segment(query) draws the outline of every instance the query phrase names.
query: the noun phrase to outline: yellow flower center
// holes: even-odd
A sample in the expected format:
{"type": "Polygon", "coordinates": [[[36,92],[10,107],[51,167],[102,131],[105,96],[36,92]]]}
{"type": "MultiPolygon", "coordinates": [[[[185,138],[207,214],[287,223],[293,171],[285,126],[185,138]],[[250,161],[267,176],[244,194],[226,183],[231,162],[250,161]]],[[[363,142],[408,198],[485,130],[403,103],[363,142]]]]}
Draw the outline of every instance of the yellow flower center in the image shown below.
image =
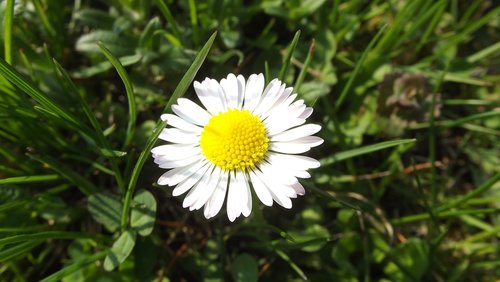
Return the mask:
{"type": "Polygon", "coordinates": [[[201,134],[200,145],[204,156],[215,165],[225,170],[244,170],[255,167],[263,158],[268,149],[269,140],[266,135],[266,130],[261,120],[247,110],[230,109],[226,112],[212,116],[208,123],[204,128],[201,134]]]}

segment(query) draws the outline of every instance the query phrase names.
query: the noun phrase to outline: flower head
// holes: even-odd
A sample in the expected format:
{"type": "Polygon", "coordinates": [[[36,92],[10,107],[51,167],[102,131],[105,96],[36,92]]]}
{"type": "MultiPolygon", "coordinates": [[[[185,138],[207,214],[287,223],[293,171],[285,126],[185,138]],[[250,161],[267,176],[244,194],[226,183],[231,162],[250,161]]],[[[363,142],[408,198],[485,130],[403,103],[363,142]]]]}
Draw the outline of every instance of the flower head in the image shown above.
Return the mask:
{"type": "Polygon", "coordinates": [[[286,208],[291,208],[292,204],[290,199],[304,194],[305,190],[296,178],[309,178],[308,169],[319,167],[319,162],[309,157],[299,155],[322,143],[322,139],[313,135],[321,129],[319,125],[303,123],[312,114],[313,109],[305,105],[303,100],[295,100],[298,94],[293,94],[293,88],[285,86],[280,80],[274,79],[264,88],[264,75],[252,74],[247,80],[241,75],[230,74],[219,82],[208,78],[201,82],[193,83],[196,93],[204,108],[188,99],[180,98],[172,108],[174,114],[165,114],[160,117],[172,127],[164,129],[159,138],[171,143],[153,148],[152,153],[155,162],[160,168],[171,169],[158,178],[158,184],[163,185],[174,186],[173,195],[178,196],[188,192],[182,205],[194,211],[204,207],[204,214],[206,218],[214,217],[221,210],[227,193],[227,215],[231,222],[241,215],[249,216],[252,208],[251,186],[261,202],[269,207],[275,202],[286,208]]]}

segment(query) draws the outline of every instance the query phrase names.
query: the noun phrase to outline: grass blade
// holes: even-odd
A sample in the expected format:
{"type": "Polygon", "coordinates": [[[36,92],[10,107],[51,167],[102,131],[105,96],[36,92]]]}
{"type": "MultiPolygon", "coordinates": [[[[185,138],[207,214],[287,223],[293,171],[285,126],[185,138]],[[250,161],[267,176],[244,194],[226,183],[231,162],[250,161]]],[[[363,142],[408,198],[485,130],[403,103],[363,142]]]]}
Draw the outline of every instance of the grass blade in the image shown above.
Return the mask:
{"type": "MultiPolygon", "coordinates": [[[[135,165],[131,175],[124,200],[123,210],[121,220],[121,224],[122,230],[125,230],[128,224],[129,219],[130,205],[135,189],[138,178],[143,166],[150,154],[150,152],[154,145],[158,137],[165,126],[165,123],[159,120],[156,125],[152,135],[148,139],[145,147],[141,153],[135,165]]],[[[189,68],[186,72],[177,86],[164,109],[164,113],[168,111],[173,103],[185,93],[191,84],[209,52],[212,45],[216,37],[217,33],[216,31],[208,40],[198,54],[189,68]]]]}
{"type": "Polygon", "coordinates": [[[286,77],[291,61],[291,59],[299,39],[301,32],[299,29],[295,34],[294,37],[287,50],[286,56],[279,74],[279,79],[283,82],[286,77]]]}
{"type": "Polygon", "coordinates": [[[161,0],[155,0],[155,2],[158,7],[170,25],[172,29],[173,34],[176,39],[180,44],[182,47],[182,38],[179,31],[177,24],[170,11],[170,10],[166,4],[161,0]]]}
{"type": "Polygon", "coordinates": [[[24,234],[16,235],[0,239],[0,248],[8,244],[16,243],[26,241],[35,241],[51,239],[66,239],[89,238],[93,238],[94,235],[77,232],[53,231],[48,231],[46,232],[42,232],[30,234],[24,234]]]}
{"type": "Polygon", "coordinates": [[[315,42],[315,40],[313,39],[309,48],[309,51],[305,61],[301,70],[295,83],[294,87],[295,91],[299,92],[300,90],[300,88],[304,80],[308,70],[308,68],[311,62],[312,58],[314,54],[315,42]]]}
{"type": "Polygon", "coordinates": [[[9,261],[18,256],[25,254],[38,245],[44,242],[40,240],[37,241],[28,241],[17,245],[2,251],[0,251],[0,262],[2,262],[9,261]]]}
{"type": "Polygon", "coordinates": [[[41,182],[52,181],[61,179],[59,175],[53,174],[49,174],[51,175],[39,175],[27,176],[13,177],[2,179],[0,179],[0,185],[5,184],[19,184],[26,183],[41,182]]]}
{"type": "Polygon", "coordinates": [[[135,96],[132,84],[125,69],[118,59],[106,48],[102,42],[96,43],[106,57],[113,65],[118,73],[124,84],[126,91],[128,101],[129,109],[129,119],[127,128],[125,141],[123,145],[124,148],[128,146],[133,137],[134,133],[137,115],[135,96]]]}
{"type": "Polygon", "coordinates": [[[104,252],[100,252],[93,255],[77,261],[65,267],[45,278],[39,281],[42,282],[50,282],[61,281],[67,276],[79,270],[96,261],[105,257],[107,253],[107,251],[102,251],[104,252]]]}
{"type": "Polygon", "coordinates": [[[407,144],[416,142],[416,139],[403,139],[401,140],[397,140],[387,141],[358,148],[346,151],[341,152],[329,157],[324,158],[320,160],[321,166],[325,166],[333,164],[343,160],[349,159],[361,155],[366,154],[388,148],[404,144],[407,144]]]}
{"type": "Polygon", "coordinates": [[[5,8],[3,25],[4,25],[4,55],[5,61],[9,64],[13,63],[12,62],[12,28],[14,8],[14,0],[6,0],[6,4],[5,8]]]}
{"type": "Polygon", "coordinates": [[[367,47],[363,52],[358,62],[357,62],[353,72],[350,76],[347,82],[337,100],[335,103],[334,107],[334,111],[337,112],[341,105],[347,94],[350,90],[352,86],[354,81],[358,74],[367,57],[367,56],[373,48],[375,44],[382,35],[386,29],[387,26],[382,27],[379,31],[373,38],[370,42],[367,47]]]}

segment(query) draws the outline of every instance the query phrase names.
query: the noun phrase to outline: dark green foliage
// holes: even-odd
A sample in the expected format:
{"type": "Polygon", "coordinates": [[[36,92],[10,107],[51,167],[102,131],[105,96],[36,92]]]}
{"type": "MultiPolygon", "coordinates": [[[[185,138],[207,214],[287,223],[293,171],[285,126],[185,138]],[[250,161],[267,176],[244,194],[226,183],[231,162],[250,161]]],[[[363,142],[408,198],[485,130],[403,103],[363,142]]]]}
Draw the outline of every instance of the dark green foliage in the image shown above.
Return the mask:
{"type": "Polygon", "coordinates": [[[207,1],[137,0],[81,1],[43,0],[0,0],[0,281],[302,281],[493,281],[500,276],[498,239],[500,227],[500,95],[500,8],[497,1],[423,0],[381,1],[339,0],[207,1]],[[157,120],[180,96],[195,97],[191,82],[209,77],[219,80],[229,73],[264,73],[268,80],[281,76],[314,111],[311,121],[322,125],[323,145],[309,153],[323,164],[302,181],[308,194],[294,200],[292,210],[256,204],[250,217],[229,224],[224,209],[212,220],[206,220],[200,212],[188,212],[168,188],[154,184],[163,171],[155,166],[148,156],[165,124],[157,120]]]}

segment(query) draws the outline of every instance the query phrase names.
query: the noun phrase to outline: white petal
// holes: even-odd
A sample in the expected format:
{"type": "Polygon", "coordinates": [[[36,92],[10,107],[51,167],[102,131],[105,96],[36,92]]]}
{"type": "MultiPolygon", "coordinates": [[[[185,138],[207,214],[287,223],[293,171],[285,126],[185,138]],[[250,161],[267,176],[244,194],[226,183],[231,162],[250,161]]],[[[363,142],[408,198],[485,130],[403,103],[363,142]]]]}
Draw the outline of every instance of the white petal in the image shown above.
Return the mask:
{"type": "Polygon", "coordinates": [[[224,200],[226,196],[227,186],[227,181],[229,176],[229,172],[223,171],[220,177],[219,183],[210,197],[210,198],[206,204],[203,213],[207,219],[211,218],[217,215],[224,204],[224,200]]]}
{"type": "Polygon", "coordinates": [[[208,186],[211,180],[213,173],[213,171],[211,167],[202,177],[198,183],[191,189],[184,199],[183,204],[183,208],[190,207],[190,210],[193,210],[194,208],[193,204],[203,195],[201,194],[207,190],[208,190],[213,193],[213,186],[211,190],[208,186]]]}
{"type": "Polygon", "coordinates": [[[199,143],[200,135],[199,133],[195,133],[189,132],[175,128],[166,128],[164,129],[163,129],[159,136],[159,139],[174,143],[185,144],[197,144],[199,143]]]}
{"type": "Polygon", "coordinates": [[[167,124],[172,126],[186,131],[200,133],[203,129],[191,123],[186,121],[175,115],[171,114],[162,114],[161,117],[162,120],[167,122],[167,124]]]}
{"type": "Polygon", "coordinates": [[[271,191],[278,191],[287,197],[291,197],[295,198],[297,196],[293,188],[289,187],[298,181],[298,180],[287,172],[278,170],[278,167],[274,167],[269,165],[266,166],[260,166],[261,171],[264,178],[267,179],[265,183],[266,183],[271,191]]]}
{"type": "Polygon", "coordinates": [[[174,197],[175,196],[178,196],[184,193],[193,187],[202,177],[207,171],[208,169],[214,167],[208,161],[202,168],[183,181],[178,184],[174,189],[172,193],[174,197]]]}
{"type": "Polygon", "coordinates": [[[285,84],[281,84],[281,81],[277,79],[273,79],[275,80],[271,81],[264,91],[263,95],[259,104],[256,108],[253,113],[258,116],[262,117],[264,113],[266,113],[274,104],[279,97],[283,92],[285,88],[285,84]]]}
{"type": "Polygon", "coordinates": [[[313,108],[309,107],[306,107],[302,113],[298,116],[298,118],[307,119],[313,112],[313,108]]]}
{"type": "Polygon", "coordinates": [[[208,161],[203,160],[198,162],[187,165],[182,167],[178,167],[170,170],[163,174],[158,180],[158,184],[162,185],[166,185],[173,186],[179,183],[192,175],[202,167],[208,161]]]}
{"type": "Polygon", "coordinates": [[[263,74],[255,75],[257,74],[252,74],[247,81],[245,89],[244,103],[243,108],[253,112],[255,108],[258,104],[261,98],[264,87],[265,82],[263,74]]]}
{"type": "Polygon", "coordinates": [[[271,120],[269,119],[265,121],[267,131],[270,136],[273,136],[284,131],[297,126],[301,125],[305,123],[305,119],[296,118],[287,116],[288,115],[282,115],[284,116],[271,120]]]}
{"type": "Polygon", "coordinates": [[[210,180],[207,184],[200,192],[200,194],[198,198],[194,204],[192,204],[193,208],[196,210],[200,209],[203,205],[205,205],[214,192],[217,187],[219,182],[221,179],[221,175],[222,171],[219,167],[215,167],[214,171],[212,173],[210,180]]]}
{"type": "Polygon", "coordinates": [[[301,137],[308,136],[312,135],[316,133],[321,129],[321,125],[311,124],[305,124],[307,125],[300,126],[283,132],[275,135],[271,137],[271,142],[276,141],[290,141],[301,138],[301,137]]]}
{"type": "Polygon", "coordinates": [[[179,98],[177,101],[177,105],[173,105],[172,108],[175,114],[176,114],[183,119],[191,123],[202,126],[206,125],[211,117],[211,115],[205,110],[190,100],[183,98],[179,98]]]}
{"type": "Polygon", "coordinates": [[[193,85],[196,93],[198,97],[202,103],[209,113],[216,115],[224,109],[217,89],[212,89],[209,85],[209,79],[207,78],[201,83],[195,81],[193,85]]]}
{"type": "Polygon", "coordinates": [[[257,177],[267,186],[270,193],[275,202],[276,202],[281,206],[285,208],[289,209],[293,206],[289,197],[285,196],[281,189],[275,189],[275,187],[272,183],[272,181],[269,181],[268,177],[266,176],[261,172],[257,170],[255,172],[257,177]]]}
{"type": "Polygon", "coordinates": [[[197,154],[201,154],[201,150],[199,146],[188,145],[182,144],[170,144],[158,146],[152,149],[151,152],[152,153],[156,163],[157,163],[162,160],[176,160],[181,159],[192,156],[197,154]]]}
{"type": "Polygon", "coordinates": [[[303,186],[302,186],[298,181],[294,184],[290,186],[296,191],[297,195],[303,195],[305,194],[305,190],[303,186]]]}
{"type": "Polygon", "coordinates": [[[228,195],[227,206],[227,212],[229,220],[232,222],[238,217],[240,216],[243,210],[243,205],[247,202],[245,190],[245,185],[243,176],[242,172],[236,172],[231,175],[232,179],[230,179],[228,195]]]}
{"type": "Polygon", "coordinates": [[[311,168],[318,168],[320,165],[319,161],[312,158],[306,156],[281,154],[272,152],[268,152],[266,155],[266,159],[269,161],[272,166],[282,166],[290,170],[297,171],[304,171],[311,168]]]}
{"type": "Polygon", "coordinates": [[[204,214],[207,219],[211,218],[217,215],[223,205],[226,194],[227,188],[227,183],[229,175],[229,172],[225,171],[220,175],[220,180],[215,190],[209,200],[205,206],[204,214]]]}
{"type": "Polygon", "coordinates": [[[243,200],[242,212],[243,216],[247,217],[251,214],[252,208],[252,196],[247,177],[245,173],[241,172],[242,177],[243,175],[244,190],[242,196],[242,198],[246,200],[244,202],[243,200]]]}
{"type": "Polygon", "coordinates": [[[310,150],[311,148],[312,147],[306,144],[299,144],[284,142],[274,142],[270,144],[269,149],[271,151],[289,154],[298,154],[306,152],[310,150]]]}
{"type": "Polygon", "coordinates": [[[291,171],[291,174],[298,178],[302,178],[306,179],[311,177],[311,175],[306,171],[291,171]]]}
{"type": "MultiPolygon", "coordinates": [[[[276,110],[280,109],[282,104],[286,101],[290,94],[292,93],[293,89],[292,87],[288,87],[281,91],[281,88],[276,100],[272,106],[270,108],[260,115],[261,119],[265,119],[272,113],[276,110]]],[[[282,88],[286,87],[283,83],[282,88]]]]}
{"type": "Polygon", "coordinates": [[[255,172],[251,171],[249,173],[252,184],[252,185],[257,196],[262,203],[267,206],[272,206],[273,202],[272,196],[271,195],[268,189],[265,185],[260,179],[260,178],[256,176],[255,172]]]}
{"type": "Polygon", "coordinates": [[[245,91],[245,79],[242,75],[238,75],[237,77],[238,83],[238,94],[237,105],[237,109],[242,109],[244,99],[245,91]]]}
{"type": "Polygon", "coordinates": [[[204,157],[200,154],[197,154],[190,157],[185,158],[176,160],[171,160],[157,159],[154,161],[159,161],[158,166],[161,168],[168,169],[182,167],[187,166],[196,162],[200,161],[204,157]]]}
{"type": "Polygon", "coordinates": [[[226,99],[227,99],[228,103],[227,107],[231,109],[233,108],[237,108],[238,106],[238,81],[235,75],[231,73],[227,75],[227,79],[223,79],[219,82],[224,91],[226,99]]]}

